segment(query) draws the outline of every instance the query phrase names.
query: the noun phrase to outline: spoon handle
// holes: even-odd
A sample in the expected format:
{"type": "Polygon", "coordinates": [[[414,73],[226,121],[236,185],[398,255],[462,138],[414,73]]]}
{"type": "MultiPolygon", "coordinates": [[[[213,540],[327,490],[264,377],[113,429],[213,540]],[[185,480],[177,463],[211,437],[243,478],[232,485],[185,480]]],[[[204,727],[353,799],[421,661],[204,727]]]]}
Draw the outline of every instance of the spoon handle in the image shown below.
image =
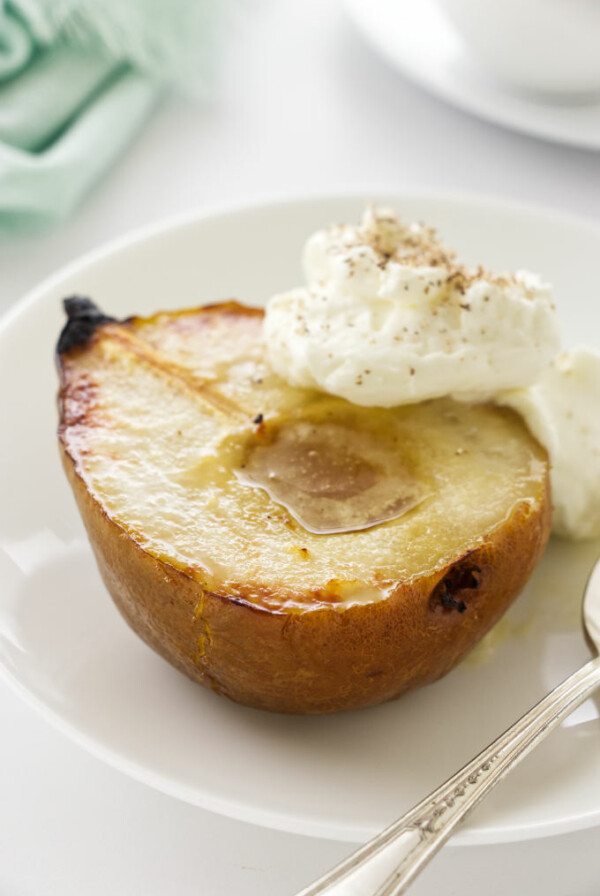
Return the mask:
{"type": "Polygon", "coordinates": [[[477,756],[427,797],[390,826],[322,877],[296,894],[296,896],[400,896],[448,838],[460,822],[500,780],[551,731],[600,685],[600,658],[595,658],[569,677],[477,756]]]}

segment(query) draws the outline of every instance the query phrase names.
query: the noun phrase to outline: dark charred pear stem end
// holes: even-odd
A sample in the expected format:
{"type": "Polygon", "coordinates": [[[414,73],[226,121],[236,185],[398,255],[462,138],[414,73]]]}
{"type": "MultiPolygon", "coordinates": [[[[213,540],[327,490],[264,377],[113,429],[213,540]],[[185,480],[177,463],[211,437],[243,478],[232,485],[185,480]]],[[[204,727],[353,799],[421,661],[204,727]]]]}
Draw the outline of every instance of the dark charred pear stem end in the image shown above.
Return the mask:
{"type": "Polygon", "coordinates": [[[75,347],[84,344],[93,334],[98,327],[107,323],[115,322],[115,319],[106,315],[87,297],[73,296],[63,299],[63,305],[68,319],[59,337],[56,350],[59,356],[75,347]]]}

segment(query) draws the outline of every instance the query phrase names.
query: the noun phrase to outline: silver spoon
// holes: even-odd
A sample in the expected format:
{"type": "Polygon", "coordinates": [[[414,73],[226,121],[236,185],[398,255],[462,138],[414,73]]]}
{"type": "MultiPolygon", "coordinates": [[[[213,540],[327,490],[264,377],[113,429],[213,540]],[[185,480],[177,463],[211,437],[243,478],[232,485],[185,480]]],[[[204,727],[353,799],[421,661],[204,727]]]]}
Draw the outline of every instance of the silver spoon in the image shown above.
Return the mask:
{"type": "Polygon", "coordinates": [[[468,814],[531,750],[600,685],[600,560],[596,562],[586,587],[583,602],[583,625],[596,656],[564,681],[503,734],[447,781],[385,830],[312,884],[298,892],[295,896],[400,896],[468,814]]]}

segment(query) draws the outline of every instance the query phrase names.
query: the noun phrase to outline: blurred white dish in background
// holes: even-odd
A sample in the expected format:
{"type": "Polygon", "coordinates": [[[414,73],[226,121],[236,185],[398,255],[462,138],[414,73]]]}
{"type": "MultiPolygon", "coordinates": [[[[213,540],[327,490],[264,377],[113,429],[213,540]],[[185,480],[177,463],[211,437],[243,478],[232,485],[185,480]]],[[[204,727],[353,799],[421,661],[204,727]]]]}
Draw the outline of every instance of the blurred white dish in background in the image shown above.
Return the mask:
{"type": "Polygon", "coordinates": [[[600,3],[596,0],[438,0],[459,32],[467,47],[479,64],[508,84],[526,90],[583,99],[600,95],[600,3]]]}
{"type": "Polygon", "coordinates": [[[521,132],[565,144],[590,149],[600,149],[600,101],[587,103],[545,102],[529,94],[508,89],[499,81],[473,62],[450,19],[436,0],[420,0],[416,3],[411,0],[345,0],[346,7],[358,27],[373,47],[399,71],[439,97],[479,117],[521,132]]]}

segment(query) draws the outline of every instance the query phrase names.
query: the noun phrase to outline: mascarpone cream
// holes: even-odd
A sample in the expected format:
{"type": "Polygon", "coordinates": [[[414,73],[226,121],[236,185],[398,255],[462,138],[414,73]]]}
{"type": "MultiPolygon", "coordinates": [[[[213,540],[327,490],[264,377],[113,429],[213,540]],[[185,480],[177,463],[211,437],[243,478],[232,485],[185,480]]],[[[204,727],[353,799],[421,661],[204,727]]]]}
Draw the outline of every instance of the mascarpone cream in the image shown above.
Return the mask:
{"type": "Polygon", "coordinates": [[[600,537],[600,354],[584,347],[561,353],[543,373],[536,384],[526,389],[515,390],[498,396],[497,401],[514,409],[522,416],[532,433],[548,450],[551,466],[551,487],[554,507],[553,528],[556,533],[574,538],[600,537]]]}
{"type": "Polygon", "coordinates": [[[420,224],[404,224],[389,210],[368,208],[359,226],[337,225],[313,234],[304,250],[304,264],[307,286],[275,296],[268,304],[264,328],[268,358],[273,368],[293,385],[318,388],[360,405],[388,407],[443,396],[483,400],[500,390],[532,385],[559,349],[559,333],[550,287],[530,271],[498,276],[479,268],[464,267],[439,241],[435,231],[420,224]]]}

